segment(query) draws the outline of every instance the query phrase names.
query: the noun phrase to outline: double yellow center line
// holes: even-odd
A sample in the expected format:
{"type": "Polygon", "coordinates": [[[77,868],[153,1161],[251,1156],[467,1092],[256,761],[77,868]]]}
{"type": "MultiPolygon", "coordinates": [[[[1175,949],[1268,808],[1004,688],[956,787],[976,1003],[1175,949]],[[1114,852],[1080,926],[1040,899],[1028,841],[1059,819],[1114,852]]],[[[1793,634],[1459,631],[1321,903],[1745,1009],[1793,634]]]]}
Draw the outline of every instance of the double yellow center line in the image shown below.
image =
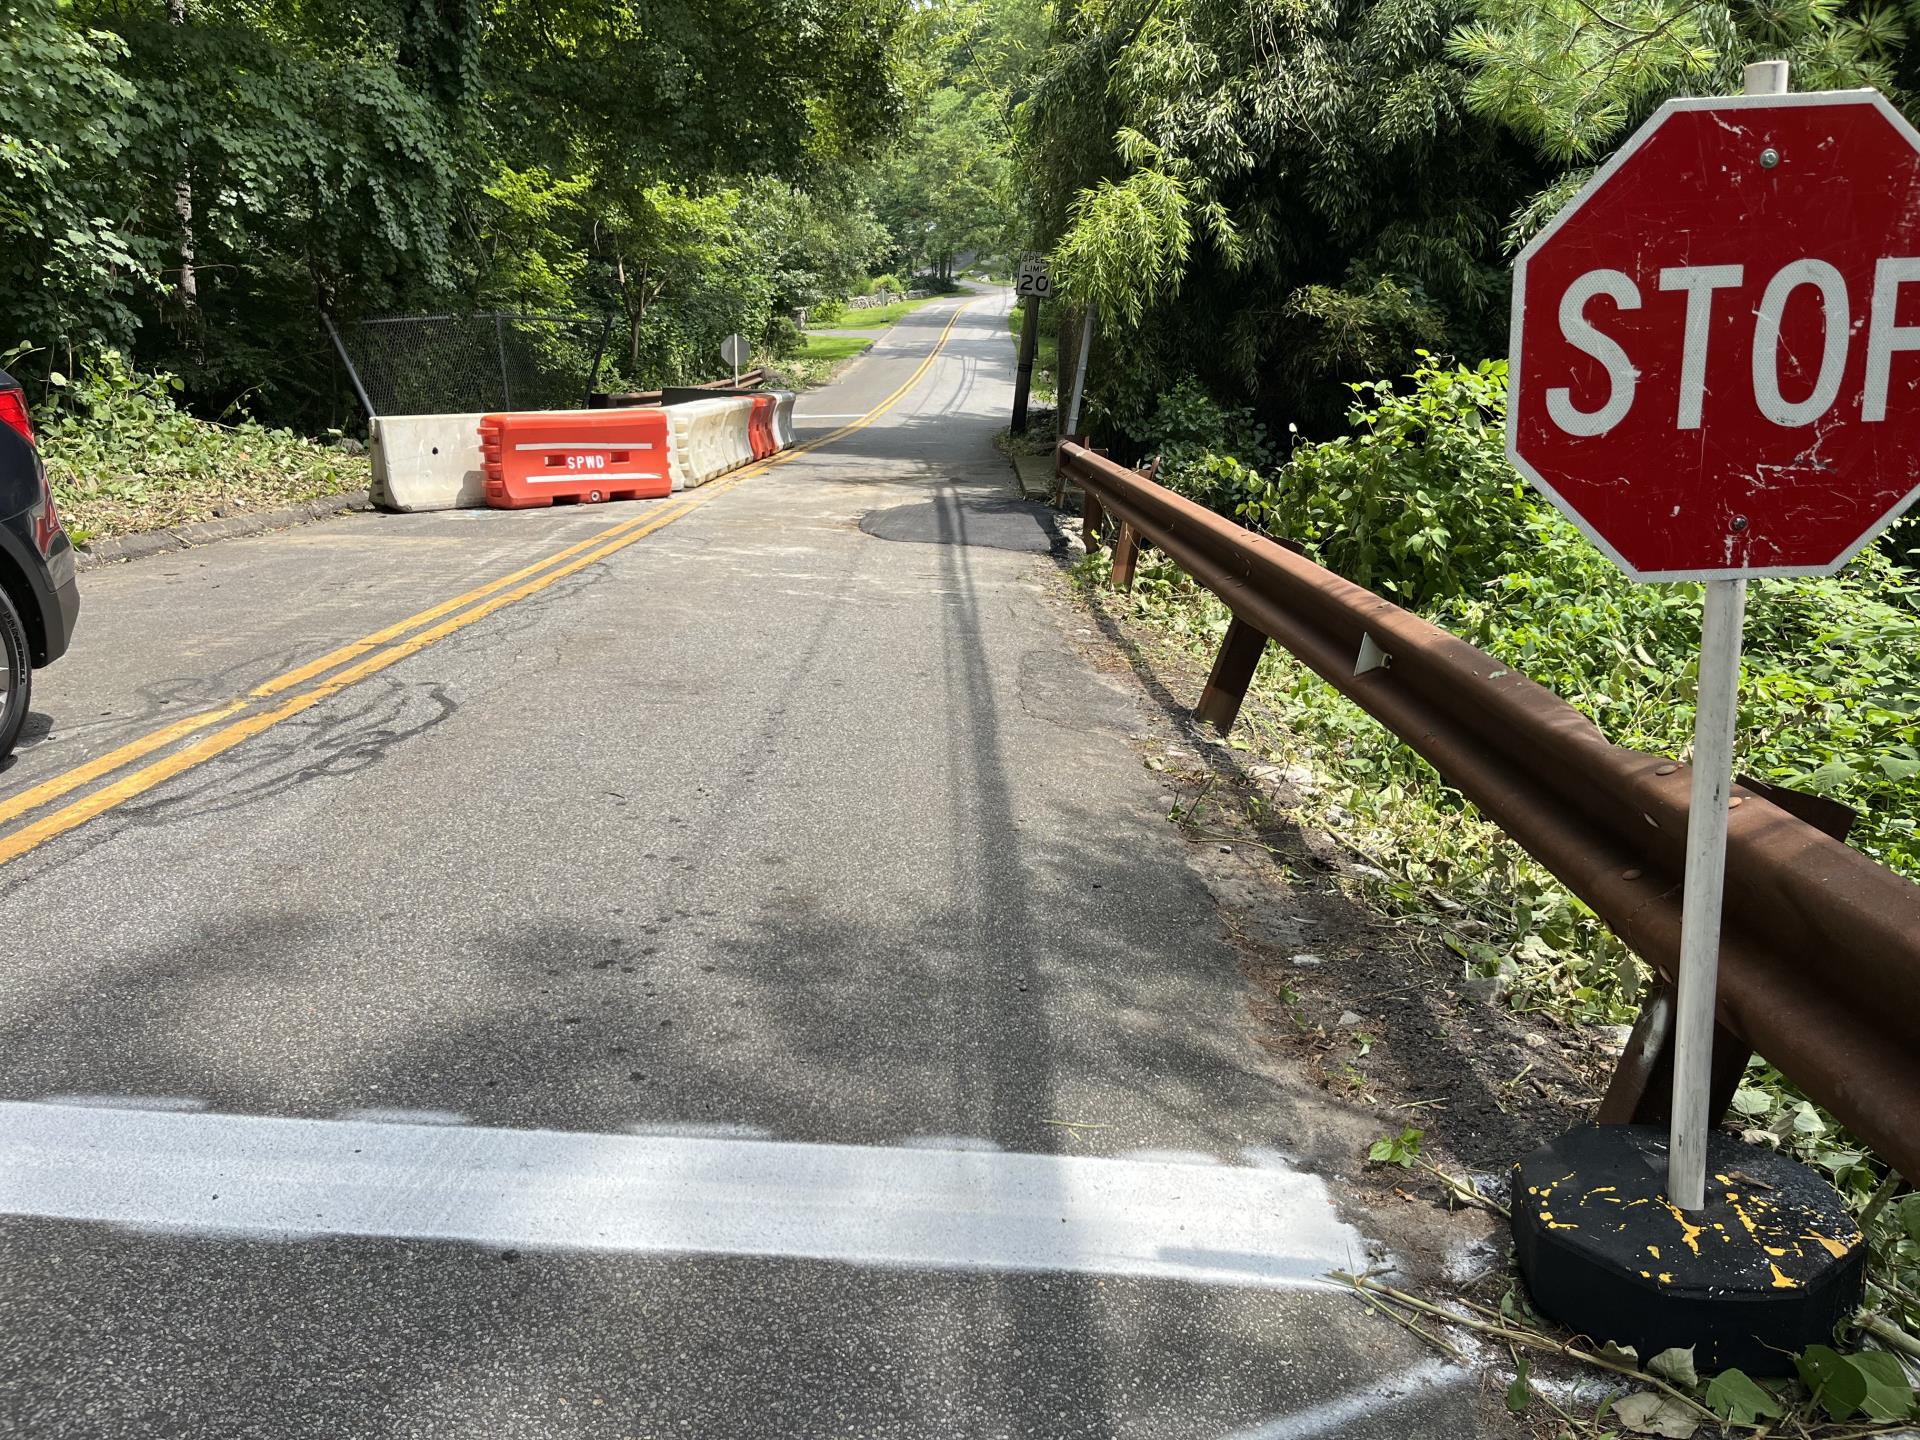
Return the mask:
{"type": "Polygon", "coordinates": [[[916,371],[871,410],[827,435],[753,465],[672,501],[668,506],[622,522],[511,573],[374,632],[260,684],[243,696],[182,718],[0,802],[0,826],[29,815],[111,776],[111,782],[0,837],[0,866],[12,860],[495,613],[613,555],[761,473],[830,444],[886,415],[920,380],[943,349],[967,302],[961,303],[916,371]],[[158,753],[162,757],[136,769],[126,769],[158,753]]]}

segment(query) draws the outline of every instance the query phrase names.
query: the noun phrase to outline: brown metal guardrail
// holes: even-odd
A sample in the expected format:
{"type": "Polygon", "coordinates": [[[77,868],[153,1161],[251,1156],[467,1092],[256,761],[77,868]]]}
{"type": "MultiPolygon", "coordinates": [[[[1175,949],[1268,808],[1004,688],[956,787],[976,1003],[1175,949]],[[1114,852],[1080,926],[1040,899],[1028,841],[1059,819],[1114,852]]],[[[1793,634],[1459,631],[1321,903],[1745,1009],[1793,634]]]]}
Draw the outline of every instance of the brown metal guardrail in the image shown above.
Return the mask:
{"type": "MultiPolygon", "coordinates": [[[[658,388],[650,391],[606,394],[597,393],[590,397],[590,408],[618,408],[661,404],[664,392],[658,388]]],[[[764,366],[741,372],[737,381],[731,377],[696,383],[682,388],[719,390],[752,389],[764,385],[768,377],[764,366]]]]}
{"type": "MultiPolygon", "coordinates": [[[[1112,517],[1114,583],[1129,586],[1141,542],[1151,542],[1224,602],[1234,616],[1195,713],[1223,730],[1230,729],[1267,640],[1277,642],[1393,732],[1579,897],[1660,975],[1662,982],[1645,1006],[1598,1116],[1604,1122],[1660,1120],[1665,1114],[1690,780],[1687,766],[1613,745],[1587,717],[1513,668],[1363,588],[1078,444],[1067,442],[1057,452],[1060,472],[1083,489],[1089,546],[1112,517]]],[[[1715,1116],[1722,1114],[1750,1050],[1765,1057],[1906,1177],[1920,1179],[1920,887],[1844,844],[1822,803],[1748,782],[1735,787],[1730,822],[1715,1058],[1715,1116]]]]}

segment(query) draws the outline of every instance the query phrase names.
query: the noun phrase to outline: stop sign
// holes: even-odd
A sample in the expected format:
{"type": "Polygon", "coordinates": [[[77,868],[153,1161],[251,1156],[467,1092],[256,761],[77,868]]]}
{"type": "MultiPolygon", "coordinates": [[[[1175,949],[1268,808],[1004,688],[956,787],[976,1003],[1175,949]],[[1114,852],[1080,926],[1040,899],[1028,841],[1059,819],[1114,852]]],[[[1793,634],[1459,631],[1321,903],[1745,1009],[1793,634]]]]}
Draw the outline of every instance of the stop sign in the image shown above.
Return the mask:
{"type": "Polygon", "coordinates": [[[1630,575],[1645,580],[1832,573],[1920,491],[1920,135],[1874,91],[1675,100],[1661,107],[1516,261],[1508,439],[1511,461],[1630,575]]]}

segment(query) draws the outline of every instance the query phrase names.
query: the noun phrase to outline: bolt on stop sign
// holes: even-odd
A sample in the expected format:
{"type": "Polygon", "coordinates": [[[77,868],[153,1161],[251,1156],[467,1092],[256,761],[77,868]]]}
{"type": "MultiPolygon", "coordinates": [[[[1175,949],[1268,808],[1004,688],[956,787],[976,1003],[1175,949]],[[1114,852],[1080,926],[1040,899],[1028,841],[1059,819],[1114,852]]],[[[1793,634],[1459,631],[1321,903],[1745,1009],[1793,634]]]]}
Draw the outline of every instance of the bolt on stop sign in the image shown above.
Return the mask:
{"type": "Polygon", "coordinates": [[[1920,135],[1875,91],[1675,100],[1662,107],[1520,256],[1515,268],[1508,437],[1511,460],[1630,576],[1645,580],[1832,573],[1920,492],[1920,135]]]}

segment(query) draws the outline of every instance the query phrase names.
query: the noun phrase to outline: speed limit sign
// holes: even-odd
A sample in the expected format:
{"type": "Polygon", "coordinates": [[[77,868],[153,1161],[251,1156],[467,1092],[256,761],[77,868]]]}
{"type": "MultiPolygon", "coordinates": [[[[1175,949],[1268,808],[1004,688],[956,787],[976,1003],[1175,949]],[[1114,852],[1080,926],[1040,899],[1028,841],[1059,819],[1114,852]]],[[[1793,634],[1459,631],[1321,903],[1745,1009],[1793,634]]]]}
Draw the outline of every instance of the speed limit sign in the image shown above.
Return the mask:
{"type": "Polygon", "coordinates": [[[1015,290],[1017,296],[1045,299],[1051,295],[1051,281],[1046,259],[1038,255],[1022,258],[1017,275],[1015,290]]]}

